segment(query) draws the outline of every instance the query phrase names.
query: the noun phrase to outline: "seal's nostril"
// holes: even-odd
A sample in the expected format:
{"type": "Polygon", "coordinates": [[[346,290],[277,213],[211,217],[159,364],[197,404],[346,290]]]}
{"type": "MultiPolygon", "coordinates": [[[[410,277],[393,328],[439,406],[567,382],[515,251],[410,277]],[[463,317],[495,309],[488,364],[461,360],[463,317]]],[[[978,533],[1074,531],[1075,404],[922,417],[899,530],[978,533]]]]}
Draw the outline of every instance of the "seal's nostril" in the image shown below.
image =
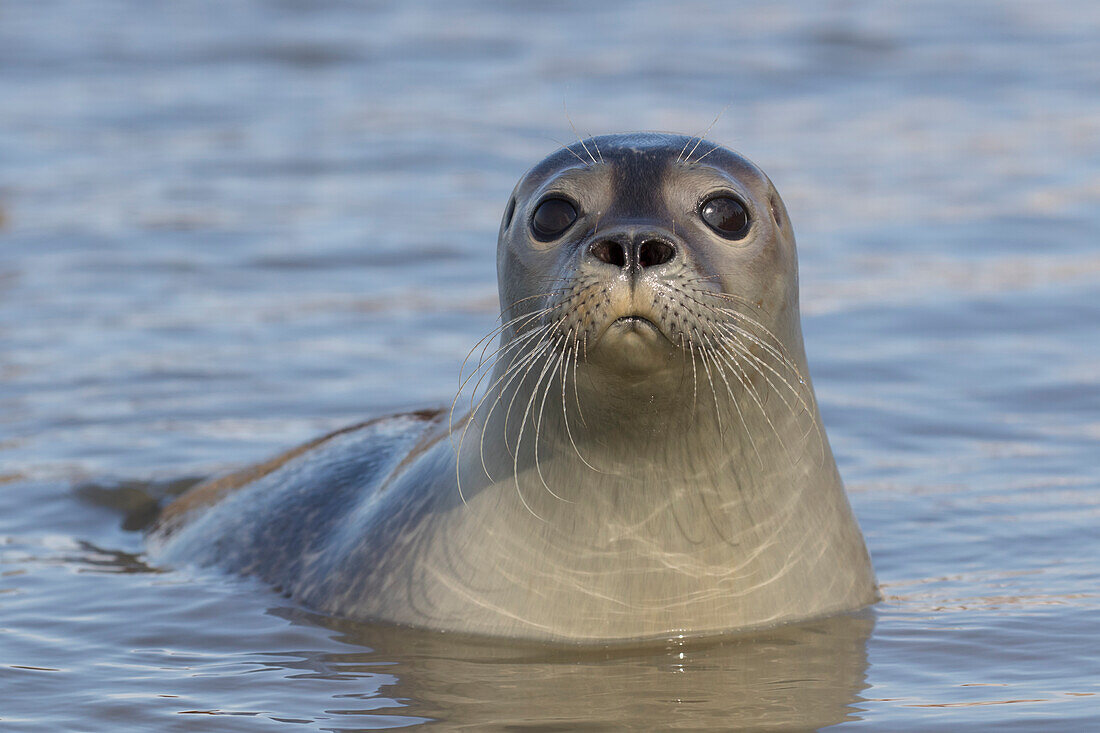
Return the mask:
{"type": "Polygon", "coordinates": [[[674,248],[668,243],[658,240],[646,240],[639,245],[638,254],[638,265],[642,268],[646,268],[657,265],[663,264],[673,259],[675,252],[674,248]]]}
{"type": "Polygon", "coordinates": [[[617,267],[623,267],[625,264],[625,252],[621,244],[613,241],[603,240],[591,244],[590,253],[599,260],[617,267]]]}

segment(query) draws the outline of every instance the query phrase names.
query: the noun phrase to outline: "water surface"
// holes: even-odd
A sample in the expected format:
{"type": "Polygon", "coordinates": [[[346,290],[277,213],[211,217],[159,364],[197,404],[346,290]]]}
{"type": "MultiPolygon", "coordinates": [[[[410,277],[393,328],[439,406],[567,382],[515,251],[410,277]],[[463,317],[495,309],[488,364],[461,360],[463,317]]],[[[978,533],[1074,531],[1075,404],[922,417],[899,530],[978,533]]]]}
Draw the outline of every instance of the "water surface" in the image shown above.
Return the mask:
{"type": "Polygon", "coordinates": [[[758,3],[507,3],[192,2],[0,2],[0,727],[12,730],[356,730],[421,726],[549,730],[659,729],[1082,730],[1100,727],[1100,88],[1100,10],[1091,2],[758,3]],[[462,358],[496,318],[494,235],[511,186],[527,167],[573,135],[562,101],[582,134],[649,128],[698,133],[726,108],[710,135],[761,163],[785,198],[800,241],[804,333],[822,412],[886,598],[873,611],[761,634],[632,648],[569,650],[456,639],[319,617],[258,584],[205,571],[148,567],[138,531],[145,497],[170,494],[187,480],[238,467],[321,433],[386,411],[450,403],[462,358]]]}

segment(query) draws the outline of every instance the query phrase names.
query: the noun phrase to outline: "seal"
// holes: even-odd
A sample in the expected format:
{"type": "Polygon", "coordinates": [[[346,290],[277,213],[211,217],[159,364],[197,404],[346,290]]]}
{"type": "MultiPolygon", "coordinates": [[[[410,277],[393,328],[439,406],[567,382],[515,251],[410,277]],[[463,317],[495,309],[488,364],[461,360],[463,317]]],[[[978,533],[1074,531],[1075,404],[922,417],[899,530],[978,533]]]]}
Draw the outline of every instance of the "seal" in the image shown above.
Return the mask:
{"type": "Polygon", "coordinates": [[[162,563],[205,563],[261,578],[307,606],[338,616],[489,636],[575,642],[605,642],[716,634],[802,620],[859,608],[878,599],[872,567],[830,450],[809,376],[800,325],[795,241],[783,202],[765,174],[745,158],[699,138],[651,132],[594,137],[561,148],[524,174],[511,196],[500,227],[497,257],[502,324],[483,343],[451,411],[396,415],[340,430],[250,469],[197,486],[165,509],[148,538],[152,555],[162,563]]]}

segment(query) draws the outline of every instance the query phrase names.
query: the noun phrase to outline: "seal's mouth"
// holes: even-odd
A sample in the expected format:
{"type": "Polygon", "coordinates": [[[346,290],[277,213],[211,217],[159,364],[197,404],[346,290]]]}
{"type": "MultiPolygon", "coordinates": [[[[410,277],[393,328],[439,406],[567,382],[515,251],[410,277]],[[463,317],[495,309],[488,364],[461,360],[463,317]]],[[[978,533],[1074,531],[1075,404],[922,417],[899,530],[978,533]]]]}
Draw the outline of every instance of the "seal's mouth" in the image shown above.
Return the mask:
{"type": "Polygon", "coordinates": [[[657,329],[657,326],[651,321],[644,317],[636,315],[629,315],[618,318],[613,324],[628,329],[636,330],[644,328],[657,329]]]}
{"type": "Polygon", "coordinates": [[[665,339],[665,335],[655,323],[644,316],[633,314],[620,317],[615,320],[608,326],[607,331],[611,332],[618,336],[623,336],[634,334],[647,340],[665,339]]]}

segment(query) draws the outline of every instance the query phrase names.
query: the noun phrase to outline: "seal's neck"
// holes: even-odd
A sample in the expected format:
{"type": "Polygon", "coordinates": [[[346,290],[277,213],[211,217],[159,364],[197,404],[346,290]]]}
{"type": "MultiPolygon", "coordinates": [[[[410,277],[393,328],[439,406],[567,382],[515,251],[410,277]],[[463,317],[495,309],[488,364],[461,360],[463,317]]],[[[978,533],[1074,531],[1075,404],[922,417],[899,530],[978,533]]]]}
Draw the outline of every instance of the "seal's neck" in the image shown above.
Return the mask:
{"type": "Polygon", "coordinates": [[[427,563],[463,591],[460,606],[474,589],[490,596],[474,609],[494,633],[519,633],[577,638],[642,638],[681,630],[696,633],[771,623],[783,618],[811,616],[867,603],[874,598],[873,574],[820,424],[809,383],[785,386],[774,375],[719,381],[713,369],[708,380],[697,366],[695,382],[670,370],[647,379],[601,380],[599,373],[561,380],[561,367],[531,371],[482,402],[458,439],[457,480],[464,505],[450,505],[456,511],[428,515],[442,518],[427,563]]]}
{"type": "Polygon", "coordinates": [[[799,491],[807,482],[839,484],[810,385],[761,370],[752,373],[698,363],[677,364],[647,375],[618,374],[582,365],[575,373],[556,364],[533,370],[511,382],[494,376],[499,391],[485,400],[474,415],[460,454],[459,474],[468,494],[492,484],[512,483],[524,497],[524,504],[542,503],[547,514],[556,515],[599,503],[617,492],[629,492],[631,511],[646,512],[667,503],[671,484],[725,502],[784,502],[781,494],[799,491]]]}

